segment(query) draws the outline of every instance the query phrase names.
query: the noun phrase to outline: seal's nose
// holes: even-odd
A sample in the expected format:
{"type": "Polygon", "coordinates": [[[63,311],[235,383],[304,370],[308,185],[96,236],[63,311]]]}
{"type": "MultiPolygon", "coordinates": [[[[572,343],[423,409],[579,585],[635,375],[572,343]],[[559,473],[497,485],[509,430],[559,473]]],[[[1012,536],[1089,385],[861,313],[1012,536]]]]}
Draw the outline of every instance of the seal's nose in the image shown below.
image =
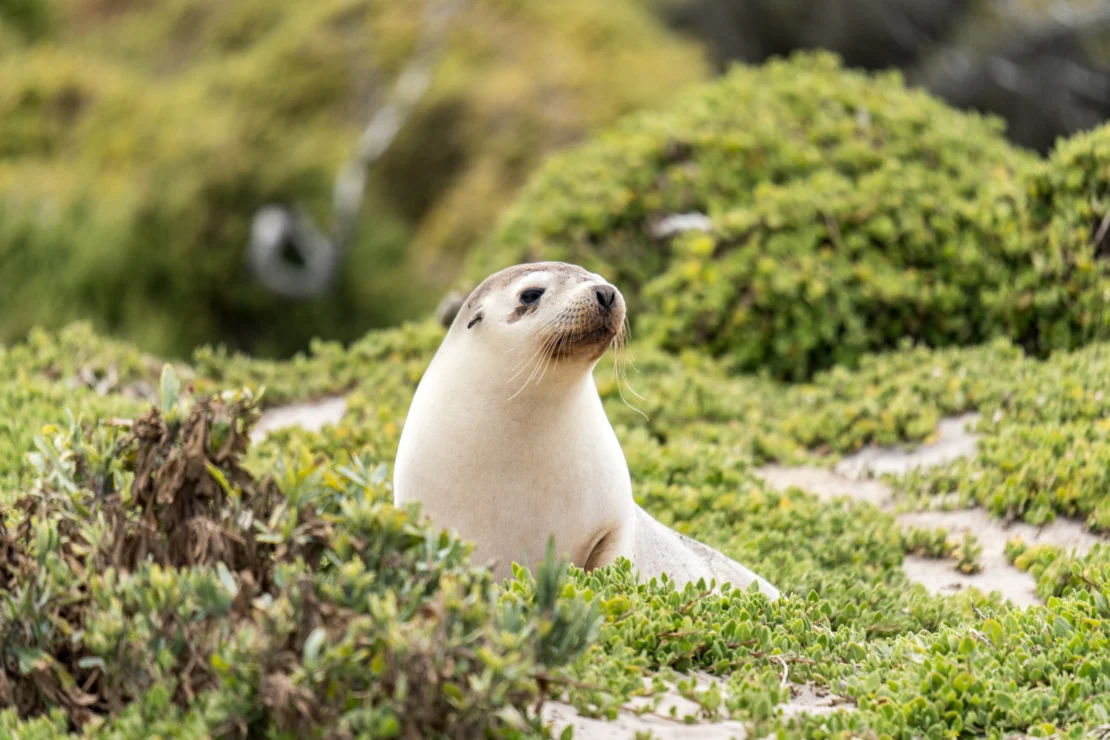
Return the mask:
{"type": "Polygon", "coordinates": [[[611,310],[615,301],[616,293],[616,288],[606,285],[596,287],[596,295],[599,303],[603,310],[607,312],[611,310]]]}

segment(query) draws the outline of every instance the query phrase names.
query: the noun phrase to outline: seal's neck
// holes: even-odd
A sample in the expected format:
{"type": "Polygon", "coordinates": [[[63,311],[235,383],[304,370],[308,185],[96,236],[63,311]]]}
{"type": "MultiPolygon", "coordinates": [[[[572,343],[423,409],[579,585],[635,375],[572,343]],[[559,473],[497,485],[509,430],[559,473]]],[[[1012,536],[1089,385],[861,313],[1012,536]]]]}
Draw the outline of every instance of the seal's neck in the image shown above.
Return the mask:
{"type": "Polygon", "coordinates": [[[455,407],[476,405],[485,408],[496,406],[511,417],[532,409],[567,404],[568,400],[581,395],[597,397],[598,393],[591,373],[596,363],[571,359],[547,360],[530,349],[505,353],[465,342],[460,342],[449,348],[443,346],[429,367],[422,384],[448,396],[455,407]],[[448,362],[441,356],[447,352],[451,354],[448,362]]]}

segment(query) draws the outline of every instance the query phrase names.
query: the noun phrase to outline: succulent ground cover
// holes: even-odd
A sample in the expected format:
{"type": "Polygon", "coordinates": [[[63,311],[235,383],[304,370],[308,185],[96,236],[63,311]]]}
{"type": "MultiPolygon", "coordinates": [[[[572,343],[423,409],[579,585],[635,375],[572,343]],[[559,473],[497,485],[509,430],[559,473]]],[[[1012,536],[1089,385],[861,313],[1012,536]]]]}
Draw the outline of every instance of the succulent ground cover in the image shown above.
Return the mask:
{"type": "MultiPolygon", "coordinates": [[[[892,513],[846,499],[822,500],[801,490],[773,491],[753,473],[766,461],[828,463],[868,443],[927,441],[939,417],[976,409],[983,419],[983,456],[895,482],[905,506],[950,504],[964,477],[979,481],[1012,460],[1026,460],[993,513],[1029,519],[1099,511],[1107,495],[1091,475],[1035,476],[1059,428],[1106,418],[1097,384],[1110,354],[1102,344],[1037,360],[1006,343],[963,349],[902,349],[863,358],[859,369],[821,372],[806,386],[735,375],[723,363],[637,344],[630,379],[647,420],[623,403],[608,357],[595,376],[630,463],[637,497],[654,515],[768,574],[788,596],[772,606],[760,594],[638,584],[621,564],[589,574],[555,567],[499,585],[455,543],[389,506],[388,474],[407,402],[443,331],[430,322],[370,334],[346,350],[328,344],[285,364],[209,352],[174,368],[182,387],[161,383],[161,363],[79,326],[6,349],[0,357],[2,499],[0,630],[3,636],[0,730],[23,737],[52,737],[79,730],[102,737],[269,735],[421,736],[451,727],[540,737],[537,703],[558,698],[588,714],[611,716],[633,695],[655,695],[669,679],[686,686],[703,720],[730,716],[789,737],[1078,735],[1110,721],[1110,558],[1102,547],[1080,556],[1013,541],[1009,556],[1038,577],[1044,604],[1022,610],[974,589],[952,597],[935,596],[907,580],[899,565],[908,551],[949,559],[952,568],[974,568],[974,545],[936,532],[901,531],[892,513]],[[302,399],[346,391],[347,413],[320,433],[286,428],[249,447],[246,436],[258,406],[302,399]],[[846,700],[831,713],[783,719],[774,715],[796,683],[824,687],[846,700]],[[682,683],[693,669],[724,679],[726,688],[682,683]]],[[[1079,468],[1099,468],[1099,435],[1091,432],[1079,468]]]]}

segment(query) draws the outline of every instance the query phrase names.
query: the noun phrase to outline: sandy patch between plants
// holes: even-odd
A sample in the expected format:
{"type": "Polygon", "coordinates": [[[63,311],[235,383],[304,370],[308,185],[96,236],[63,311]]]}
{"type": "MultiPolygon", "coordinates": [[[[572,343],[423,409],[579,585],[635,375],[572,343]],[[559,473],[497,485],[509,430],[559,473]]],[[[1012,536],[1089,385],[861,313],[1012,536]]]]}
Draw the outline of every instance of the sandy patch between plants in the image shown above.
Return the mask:
{"type": "MultiPolygon", "coordinates": [[[[572,705],[554,701],[545,703],[541,713],[545,724],[550,725],[553,737],[560,737],[568,726],[573,728],[573,737],[591,740],[602,740],[610,738],[633,738],[639,733],[649,733],[657,740],[697,740],[726,739],[743,740],[747,737],[745,724],[734,721],[684,723],[681,712],[674,718],[658,714],[637,714],[630,709],[622,709],[614,720],[581,716],[572,705]]],[[[676,703],[685,702],[695,705],[677,694],[668,694],[676,703]]]]}
{"type": "MultiPolygon", "coordinates": [[[[545,702],[541,714],[545,724],[550,725],[556,738],[568,727],[573,727],[573,737],[591,740],[603,740],[609,738],[633,738],[638,733],[651,733],[656,740],[746,739],[748,735],[745,723],[731,719],[709,720],[701,717],[701,708],[697,703],[682,696],[675,687],[664,694],[658,707],[652,712],[643,711],[652,705],[652,697],[635,697],[620,709],[617,718],[610,720],[580,716],[572,705],[556,701],[545,702]]],[[[790,684],[792,699],[774,709],[785,718],[805,714],[827,714],[840,709],[855,710],[851,700],[837,696],[822,688],[809,684],[790,684]]],[[[700,689],[711,683],[717,684],[722,694],[727,694],[727,683],[723,680],[701,671],[695,671],[689,675],[697,678],[700,689]]]]}
{"type": "Polygon", "coordinates": [[[938,424],[934,442],[914,447],[895,446],[891,447],[869,447],[842,459],[835,468],[835,472],[850,479],[858,480],[870,476],[880,476],[885,474],[904,475],[912,470],[933,467],[961,458],[975,456],[977,437],[970,430],[978,420],[978,414],[967,414],[961,416],[943,419],[938,424]]]}
{"type": "MultiPolygon", "coordinates": [[[[1049,544],[1084,553],[1095,543],[1110,541],[1090,533],[1081,522],[1060,519],[1041,528],[1023,523],[1005,523],[978,507],[960,510],[909,512],[896,517],[900,525],[930,529],[944,528],[952,539],[960,539],[966,531],[976,535],[982,550],[979,560],[983,570],[972,576],[957,571],[952,560],[931,559],[906,555],[903,567],[910,580],[921,584],[934,593],[949,594],[974,586],[985,592],[997,591],[1017,605],[1026,606],[1040,602],[1035,593],[1035,581],[1031,575],[1015,568],[1007,562],[1004,553],[1006,541],[1020,536],[1027,544],[1049,544]]],[[[867,502],[887,510],[893,509],[893,493],[887,484],[872,477],[885,474],[902,475],[914,469],[931,467],[975,454],[976,435],[969,431],[977,419],[973,414],[941,420],[935,442],[914,448],[898,447],[870,447],[843,459],[833,468],[765,466],[755,472],[770,486],[779,490],[796,487],[826,499],[845,497],[867,502]]]]}
{"type": "Polygon", "coordinates": [[[964,533],[969,531],[976,536],[982,549],[979,561],[983,569],[979,574],[966,575],[955,570],[950,560],[936,560],[907,555],[902,566],[910,580],[921,583],[935,593],[950,594],[972,586],[984,591],[997,590],[1020,607],[1041,603],[1035,592],[1035,581],[1031,575],[1012,566],[1005,558],[1005,546],[1008,540],[1020,537],[1028,544],[1050,544],[1086,553],[1093,544],[1104,540],[1088,531],[1081,523],[1073,520],[1058,520],[1041,528],[1020,522],[1007,524],[980,508],[952,511],[926,511],[899,515],[898,522],[904,525],[930,529],[945,528],[953,539],[961,539],[964,533]]]}
{"type": "Polygon", "coordinates": [[[297,425],[309,431],[318,431],[328,424],[335,424],[341,419],[346,409],[346,397],[336,396],[310,402],[273,407],[264,411],[251,433],[251,442],[258,442],[273,431],[297,425]]]}

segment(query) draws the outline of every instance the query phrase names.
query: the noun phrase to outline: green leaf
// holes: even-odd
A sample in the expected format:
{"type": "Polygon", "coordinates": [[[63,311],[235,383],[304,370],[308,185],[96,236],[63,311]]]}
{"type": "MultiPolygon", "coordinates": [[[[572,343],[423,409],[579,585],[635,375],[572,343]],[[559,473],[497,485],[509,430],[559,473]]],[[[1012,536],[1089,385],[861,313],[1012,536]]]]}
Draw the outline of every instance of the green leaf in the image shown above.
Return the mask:
{"type": "Polygon", "coordinates": [[[216,564],[217,575],[221,583],[233,597],[237,595],[239,591],[238,584],[224,562],[221,561],[216,564]]]}
{"type": "Polygon", "coordinates": [[[970,673],[964,672],[960,672],[953,680],[952,686],[960,693],[965,693],[973,684],[974,680],[970,673]]]}
{"type": "Polygon", "coordinates": [[[106,669],[106,663],[102,658],[93,656],[85,656],[78,660],[78,666],[83,669],[97,668],[103,671],[106,669]]]}
{"type": "Polygon", "coordinates": [[[160,407],[164,414],[170,414],[175,410],[180,394],[180,383],[172,364],[167,362],[163,367],[160,379],[160,407]]]}
{"type": "Polygon", "coordinates": [[[308,666],[314,666],[318,660],[320,652],[322,648],[327,635],[326,631],[324,627],[317,627],[311,632],[304,645],[303,652],[303,661],[308,666]]]}
{"type": "Polygon", "coordinates": [[[376,735],[383,738],[390,737],[396,737],[400,735],[401,731],[401,724],[395,716],[388,716],[379,723],[376,735]]]}
{"type": "Polygon", "coordinates": [[[872,673],[864,680],[864,688],[869,693],[873,693],[880,688],[882,681],[881,676],[877,673],[872,673]]]}
{"type": "Polygon", "coordinates": [[[208,472],[217,482],[228,497],[233,495],[230,485],[225,475],[221,469],[209,461],[205,459],[205,466],[208,472]]]}
{"type": "Polygon", "coordinates": [[[1002,642],[1003,632],[1001,624],[997,620],[991,619],[987,619],[983,625],[983,630],[986,635],[995,646],[999,646],[1002,642]]]}

